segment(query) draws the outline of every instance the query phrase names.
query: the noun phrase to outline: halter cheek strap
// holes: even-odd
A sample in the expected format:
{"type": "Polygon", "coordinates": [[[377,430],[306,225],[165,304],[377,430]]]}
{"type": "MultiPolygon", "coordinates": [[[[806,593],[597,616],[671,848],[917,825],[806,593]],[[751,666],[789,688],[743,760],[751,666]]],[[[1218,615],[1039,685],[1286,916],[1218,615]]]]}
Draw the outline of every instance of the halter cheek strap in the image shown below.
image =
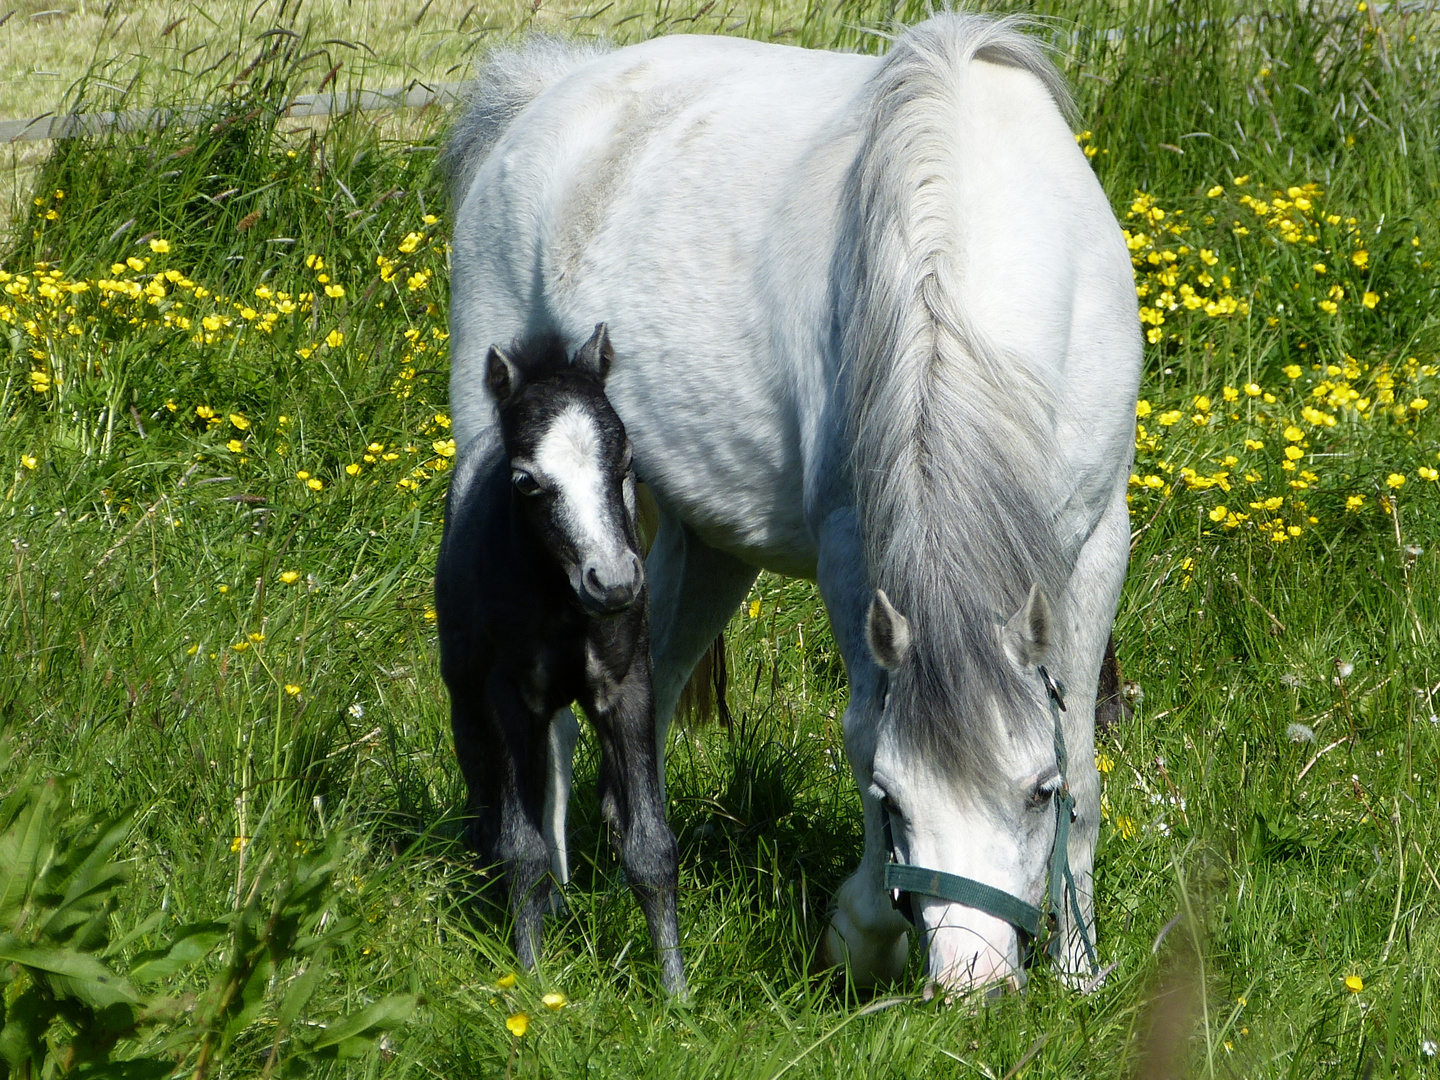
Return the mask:
{"type": "Polygon", "coordinates": [[[975,909],[1007,922],[1036,943],[1054,960],[1059,960],[1062,943],[1059,927],[1067,889],[1073,920],[1080,934],[1092,975],[1099,971],[1096,952],[1080,908],[1073,874],[1068,857],[1068,834],[1075,817],[1076,802],[1068,787],[1068,758],[1060,714],[1065,708],[1063,685],[1041,665],[1037,670],[1044,686],[1054,722],[1054,751],[1062,782],[1052,799],[1056,812],[1056,831],[1049,861],[1046,908],[1044,912],[1016,896],[973,879],[895,861],[890,814],[882,807],[882,819],[890,860],[885,866],[884,885],[892,894],[892,903],[914,923],[908,894],[927,895],[975,909]]]}

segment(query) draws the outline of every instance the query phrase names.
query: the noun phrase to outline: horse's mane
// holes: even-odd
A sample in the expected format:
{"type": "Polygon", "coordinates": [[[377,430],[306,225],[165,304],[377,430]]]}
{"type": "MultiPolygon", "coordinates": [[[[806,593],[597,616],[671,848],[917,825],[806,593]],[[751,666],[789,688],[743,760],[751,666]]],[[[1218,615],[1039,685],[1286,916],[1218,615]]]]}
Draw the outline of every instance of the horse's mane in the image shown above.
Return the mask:
{"type": "MultiPolygon", "coordinates": [[[[1069,572],[1053,523],[1059,505],[1052,396],[1018,358],[1004,356],[967,321],[963,295],[958,177],[967,153],[967,91],[976,59],[1022,69],[1039,79],[1063,110],[1070,102],[1062,79],[1036,42],[1020,33],[1016,20],[950,13],[903,32],[873,78],[861,124],[861,146],[847,181],[838,271],[847,304],[837,325],[849,378],[852,463],[864,549],[871,579],[911,621],[916,646],[908,675],[893,682],[897,734],[947,773],[975,775],[994,762],[998,746],[997,707],[1033,700],[1038,684],[1024,681],[1004,654],[996,622],[1017,612],[1034,583],[1055,601],[1069,572]]],[[[1039,712],[1030,706],[1008,710],[1007,723],[1039,712]]]]}

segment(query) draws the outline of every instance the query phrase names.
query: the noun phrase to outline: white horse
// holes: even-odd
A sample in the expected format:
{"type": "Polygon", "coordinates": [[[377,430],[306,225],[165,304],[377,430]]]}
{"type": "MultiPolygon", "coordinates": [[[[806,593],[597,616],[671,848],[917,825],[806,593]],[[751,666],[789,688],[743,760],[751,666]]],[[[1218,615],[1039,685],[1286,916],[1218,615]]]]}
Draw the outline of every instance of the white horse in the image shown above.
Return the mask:
{"type": "MultiPolygon", "coordinates": [[[[673,36],[614,51],[539,39],[489,62],[449,147],[458,204],[453,241],[451,405],[458,444],[496,428],[483,377],[490,343],[553,331],[575,346],[603,319],[619,344],[607,390],[633,441],[636,465],[662,510],[649,565],[659,745],[691,669],[747,593],[759,568],[816,579],[849,673],[844,745],[865,806],[865,856],[841,890],[820,953],[863,985],[900,976],[907,955],[908,905],[932,976],[951,992],[1022,976],[1028,936],[1005,906],[887,884],[887,861],[944,872],[1037,913],[1067,862],[1074,875],[1048,946],[1068,972],[1079,972],[1093,934],[1092,866],[1100,813],[1093,745],[1095,687],[1128,556],[1127,488],[1141,350],[1131,264],[1112,210],[1065,121],[1066,87],[1039,47],[1008,20],[947,13],[902,32],[884,58],[828,53],[720,37],[673,36]],[[1047,669],[1072,687],[1069,711],[1051,713],[1047,669]]],[[[566,709],[554,720],[551,788],[567,792],[574,721],[566,709]]],[[[563,798],[553,798],[545,829],[556,877],[566,880],[563,798]]]]}

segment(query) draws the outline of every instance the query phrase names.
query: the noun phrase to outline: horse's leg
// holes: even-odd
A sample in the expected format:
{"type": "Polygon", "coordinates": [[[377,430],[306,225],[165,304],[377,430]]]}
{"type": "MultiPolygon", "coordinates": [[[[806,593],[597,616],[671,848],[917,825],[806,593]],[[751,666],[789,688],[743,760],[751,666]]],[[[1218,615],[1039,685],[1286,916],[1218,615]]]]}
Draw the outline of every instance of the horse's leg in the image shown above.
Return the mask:
{"type": "Polygon", "coordinates": [[[498,795],[498,834],[495,853],[506,878],[514,927],[516,956],[523,967],[533,969],[540,954],[544,913],[550,893],[543,885],[549,871],[549,854],[541,826],[545,798],[548,749],[548,717],[534,715],[526,706],[519,691],[507,677],[493,672],[486,686],[486,695],[500,743],[486,750],[498,759],[495,765],[500,781],[498,795]]]}
{"type": "Polygon", "coordinates": [[[673,514],[662,508],[658,532],[646,564],[650,595],[652,653],[654,660],[654,708],[660,796],[664,802],[666,736],[676,705],[693,669],[744,598],[759,571],[754,567],[704,544],[673,514]]]}
{"type": "Polygon", "coordinates": [[[677,903],[678,877],[678,848],[666,818],[659,776],[655,729],[652,719],[651,672],[647,656],[641,655],[623,677],[586,707],[594,721],[601,748],[600,798],[602,814],[611,829],[612,841],[643,912],[660,965],[663,985],[668,993],[682,997],[687,991],[679,942],[677,903]]]}
{"type": "Polygon", "coordinates": [[[548,766],[542,827],[549,852],[551,872],[556,884],[551,897],[551,910],[557,912],[564,909],[563,886],[569,882],[566,818],[572,782],[573,755],[579,731],[573,711],[567,707],[555,713],[550,722],[548,737],[548,766]]]}
{"type": "MultiPolygon", "coordinates": [[[[1094,762],[1094,720],[1098,686],[1128,560],[1130,534],[1124,484],[1122,480],[1109,507],[1079,553],[1061,609],[1070,621],[1067,637],[1073,651],[1067,658],[1067,676],[1076,683],[1068,695],[1069,708],[1064,715],[1069,787],[1077,802],[1076,820],[1069,833],[1069,857],[1083,917],[1094,941],[1093,863],[1100,822],[1100,778],[1094,762]]],[[[1077,974],[1088,971],[1088,960],[1067,900],[1062,924],[1067,946],[1062,962],[1067,971],[1077,974]]]]}
{"type": "Polygon", "coordinates": [[[887,855],[880,805],[869,793],[878,722],[883,703],[883,680],[867,644],[865,625],[871,594],[854,511],[847,509],[832,513],[821,528],[817,580],[846,668],[850,696],[843,718],[845,750],[861,794],[864,816],[865,847],[860,866],[842,885],[836,899],[836,909],[822,939],[817,960],[819,967],[832,967],[847,963],[854,985],[864,988],[901,976],[908,952],[908,922],[894,909],[884,887],[883,874],[887,855]]]}

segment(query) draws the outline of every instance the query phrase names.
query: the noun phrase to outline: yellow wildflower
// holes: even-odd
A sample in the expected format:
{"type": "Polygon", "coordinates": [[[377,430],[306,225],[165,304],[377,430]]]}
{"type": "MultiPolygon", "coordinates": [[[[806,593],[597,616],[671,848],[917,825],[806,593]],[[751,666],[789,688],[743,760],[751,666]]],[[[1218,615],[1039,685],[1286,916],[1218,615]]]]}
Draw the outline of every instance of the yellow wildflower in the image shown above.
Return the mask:
{"type": "Polygon", "coordinates": [[[1422,466],[1417,469],[1417,475],[1424,480],[1433,482],[1440,478],[1440,472],[1433,468],[1422,466]]]}
{"type": "Polygon", "coordinates": [[[1377,305],[1380,298],[1378,294],[1372,291],[1365,291],[1362,296],[1362,304],[1368,309],[1374,309],[1377,305]]]}
{"type": "Polygon", "coordinates": [[[528,1015],[522,1011],[509,1016],[505,1023],[507,1029],[517,1038],[523,1037],[527,1032],[530,1022],[528,1015]]]}
{"type": "Polygon", "coordinates": [[[749,617],[753,620],[759,617],[761,609],[761,602],[757,599],[751,601],[748,611],[749,617]]]}
{"type": "Polygon", "coordinates": [[[435,440],[432,444],[435,453],[443,457],[453,457],[456,452],[456,448],[455,439],[449,439],[435,440]]]}
{"type": "Polygon", "coordinates": [[[1180,420],[1182,413],[1178,410],[1171,410],[1162,414],[1157,418],[1157,422],[1163,426],[1172,426],[1180,420]]]}
{"type": "Polygon", "coordinates": [[[1361,249],[1353,253],[1351,257],[1352,263],[1357,267],[1363,268],[1368,265],[1369,257],[1368,251],[1361,249]]]}
{"type": "Polygon", "coordinates": [[[1356,512],[1363,508],[1366,500],[1364,496],[1360,495],[1350,495],[1346,501],[1346,510],[1352,512],[1356,512]]]}
{"type": "Polygon", "coordinates": [[[1261,395],[1262,389],[1258,384],[1251,382],[1246,384],[1243,388],[1247,396],[1252,397],[1257,397],[1261,395]]]}
{"type": "Polygon", "coordinates": [[[551,992],[542,996],[541,1000],[543,1005],[548,1009],[552,1011],[557,1011],[562,1008],[567,1004],[567,1000],[563,994],[556,992],[551,992]]]}
{"type": "Polygon", "coordinates": [[[346,291],[342,285],[335,283],[325,285],[324,290],[327,297],[334,298],[342,298],[346,295],[346,291]]]}
{"type": "Polygon", "coordinates": [[[1360,993],[1364,988],[1364,983],[1362,978],[1357,975],[1350,975],[1345,977],[1344,984],[1347,990],[1351,993],[1360,993]]]}
{"type": "Polygon", "coordinates": [[[1223,505],[1218,505],[1209,512],[1209,517],[1211,521],[1219,523],[1225,520],[1229,512],[1227,508],[1223,505]]]}
{"type": "Polygon", "coordinates": [[[296,696],[300,694],[302,689],[299,685],[291,684],[286,684],[283,689],[288,696],[296,696]]]}
{"type": "Polygon", "coordinates": [[[243,431],[247,430],[251,427],[251,423],[244,415],[236,413],[232,413],[228,415],[231,422],[237,429],[243,431]]]}
{"type": "Polygon", "coordinates": [[[510,972],[497,979],[497,985],[502,989],[509,989],[515,986],[517,980],[514,972],[510,972]]]}
{"type": "Polygon", "coordinates": [[[323,483],[320,479],[312,477],[306,481],[307,487],[313,491],[320,491],[323,487],[323,483]]]}
{"type": "Polygon", "coordinates": [[[1292,380],[1299,379],[1302,373],[1302,368],[1298,365],[1293,364],[1285,366],[1282,370],[1286,377],[1292,380]]]}
{"type": "Polygon", "coordinates": [[[164,254],[170,252],[170,245],[168,241],[164,239],[151,239],[149,243],[150,250],[157,254],[164,254]]]}
{"type": "Polygon", "coordinates": [[[1429,400],[1422,397],[1415,397],[1409,404],[1409,408],[1416,412],[1422,411],[1428,407],[1429,400]]]}
{"type": "Polygon", "coordinates": [[[1387,476],[1386,481],[1388,487],[1398,490],[1406,484],[1406,478],[1404,474],[1396,473],[1392,473],[1387,476]]]}
{"type": "Polygon", "coordinates": [[[337,348],[343,344],[345,339],[343,334],[339,329],[334,329],[325,337],[325,344],[331,348],[337,348]]]}
{"type": "Polygon", "coordinates": [[[36,457],[31,454],[22,454],[20,458],[20,462],[25,469],[34,470],[37,466],[38,462],[36,457]]]}
{"type": "Polygon", "coordinates": [[[236,454],[243,452],[244,446],[238,439],[232,439],[227,442],[226,446],[229,451],[236,454]]]}
{"type": "Polygon", "coordinates": [[[345,465],[345,470],[346,474],[352,477],[358,475],[361,471],[361,466],[358,464],[353,463],[345,465]]]}

